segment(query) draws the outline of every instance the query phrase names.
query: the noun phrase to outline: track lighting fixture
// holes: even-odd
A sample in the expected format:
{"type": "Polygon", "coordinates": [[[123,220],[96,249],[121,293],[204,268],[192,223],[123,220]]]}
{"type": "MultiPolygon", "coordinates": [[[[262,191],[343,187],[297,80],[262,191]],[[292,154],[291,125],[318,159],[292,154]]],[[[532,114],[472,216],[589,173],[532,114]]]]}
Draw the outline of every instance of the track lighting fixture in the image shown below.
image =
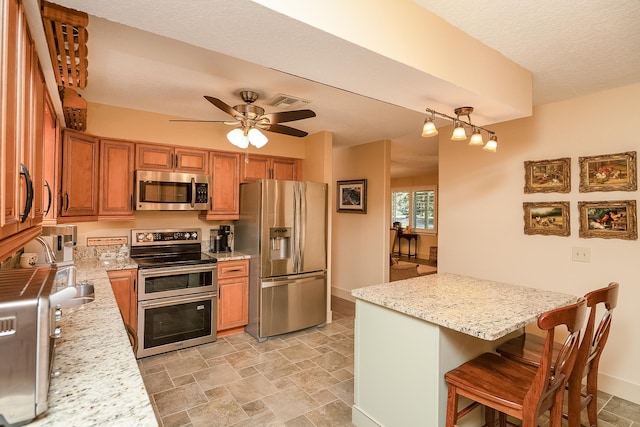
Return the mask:
{"type": "Polygon", "coordinates": [[[452,117],[428,108],[425,109],[428,115],[423,125],[422,137],[429,137],[437,135],[438,131],[434,123],[435,115],[452,120],[454,129],[450,140],[458,141],[467,139],[466,127],[470,129],[471,135],[469,146],[483,146],[484,151],[496,152],[497,148],[497,137],[494,132],[479,126],[473,125],[471,122],[470,115],[473,111],[473,107],[460,107],[453,110],[457,117],[452,117]],[[486,145],[484,142],[482,131],[486,132],[488,139],[486,145]],[[468,121],[460,119],[460,116],[466,116],[468,121]]]}

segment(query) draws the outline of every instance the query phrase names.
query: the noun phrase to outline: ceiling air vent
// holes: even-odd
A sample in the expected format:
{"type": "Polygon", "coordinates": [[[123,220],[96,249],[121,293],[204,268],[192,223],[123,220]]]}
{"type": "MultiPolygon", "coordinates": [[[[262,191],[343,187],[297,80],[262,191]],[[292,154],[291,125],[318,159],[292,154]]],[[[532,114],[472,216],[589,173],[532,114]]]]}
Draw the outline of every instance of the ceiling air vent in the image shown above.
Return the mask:
{"type": "Polygon", "coordinates": [[[268,106],[285,109],[301,108],[309,104],[311,101],[288,95],[282,94],[278,94],[267,100],[264,104],[268,106]]]}

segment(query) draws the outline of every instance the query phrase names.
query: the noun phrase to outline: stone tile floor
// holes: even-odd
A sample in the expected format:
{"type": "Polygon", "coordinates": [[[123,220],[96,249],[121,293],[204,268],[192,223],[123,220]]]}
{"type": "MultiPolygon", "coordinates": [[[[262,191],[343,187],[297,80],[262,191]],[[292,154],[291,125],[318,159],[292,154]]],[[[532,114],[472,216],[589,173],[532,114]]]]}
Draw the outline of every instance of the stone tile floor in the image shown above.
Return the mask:
{"type": "MultiPolygon", "coordinates": [[[[353,403],[353,315],[349,312],[346,316],[334,311],[334,322],[323,327],[288,334],[259,343],[246,333],[218,339],[217,342],[141,359],[138,363],[160,426],[166,427],[189,426],[276,426],[295,427],[318,426],[351,426],[351,407],[353,403]]],[[[640,406],[606,393],[598,393],[599,427],[640,427],[640,406]]],[[[548,419],[543,415],[540,420],[541,427],[548,426],[548,419]]]]}
{"type": "Polygon", "coordinates": [[[320,426],[350,426],[353,397],[353,318],[337,314],[332,323],[320,328],[313,328],[272,338],[261,344],[246,333],[222,338],[213,343],[140,359],[138,363],[159,424],[164,427],[185,426],[285,426],[289,427],[320,426]]]}

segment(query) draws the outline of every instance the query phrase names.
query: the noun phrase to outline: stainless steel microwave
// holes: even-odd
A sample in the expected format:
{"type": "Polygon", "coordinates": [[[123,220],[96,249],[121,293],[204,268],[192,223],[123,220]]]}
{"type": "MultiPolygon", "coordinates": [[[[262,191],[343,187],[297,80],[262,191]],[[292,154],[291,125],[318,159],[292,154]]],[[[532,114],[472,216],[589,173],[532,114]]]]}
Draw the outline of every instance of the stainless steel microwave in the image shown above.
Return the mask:
{"type": "Polygon", "coordinates": [[[154,171],[148,171],[138,170],[135,175],[135,210],[207,210],[209,206],[209,176],[205,174],[200,174],[154,171]]]}

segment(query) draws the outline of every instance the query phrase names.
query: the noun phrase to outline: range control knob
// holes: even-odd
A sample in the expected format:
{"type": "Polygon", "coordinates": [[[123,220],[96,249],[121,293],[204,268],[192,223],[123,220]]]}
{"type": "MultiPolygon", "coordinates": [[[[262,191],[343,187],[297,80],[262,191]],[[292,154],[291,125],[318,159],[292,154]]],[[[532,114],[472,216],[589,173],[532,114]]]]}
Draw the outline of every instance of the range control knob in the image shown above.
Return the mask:
{"type": "Polygon", "coordinates": [[[62,309],[60,308],[56,308],[54,313],[55,317],[55,321],[57,322],[61,320],[62,313],[62,309]]]}
{"type": "Polygon", "coordinates": [[[145,235],[142,233],[138,233],[137,236],[137,240],[140,242],[144,241],[145,235]]]}
{"type": "Polygon", "coordinates": [[[192,235],[192,239],[197,239],[197,232],[194,232],[190,235],[192,235]]]}
{"type": "Polygon", "coordinates": [[[147,233],[146,236],[147,241],[153,241],[153,234],[151,233],[147,233]]]}
{"type": "Polygon", "coordinates": [[[57,339],[61,338],[61,328],[58,327],[54,329],[54,338],[57,339]]]}

